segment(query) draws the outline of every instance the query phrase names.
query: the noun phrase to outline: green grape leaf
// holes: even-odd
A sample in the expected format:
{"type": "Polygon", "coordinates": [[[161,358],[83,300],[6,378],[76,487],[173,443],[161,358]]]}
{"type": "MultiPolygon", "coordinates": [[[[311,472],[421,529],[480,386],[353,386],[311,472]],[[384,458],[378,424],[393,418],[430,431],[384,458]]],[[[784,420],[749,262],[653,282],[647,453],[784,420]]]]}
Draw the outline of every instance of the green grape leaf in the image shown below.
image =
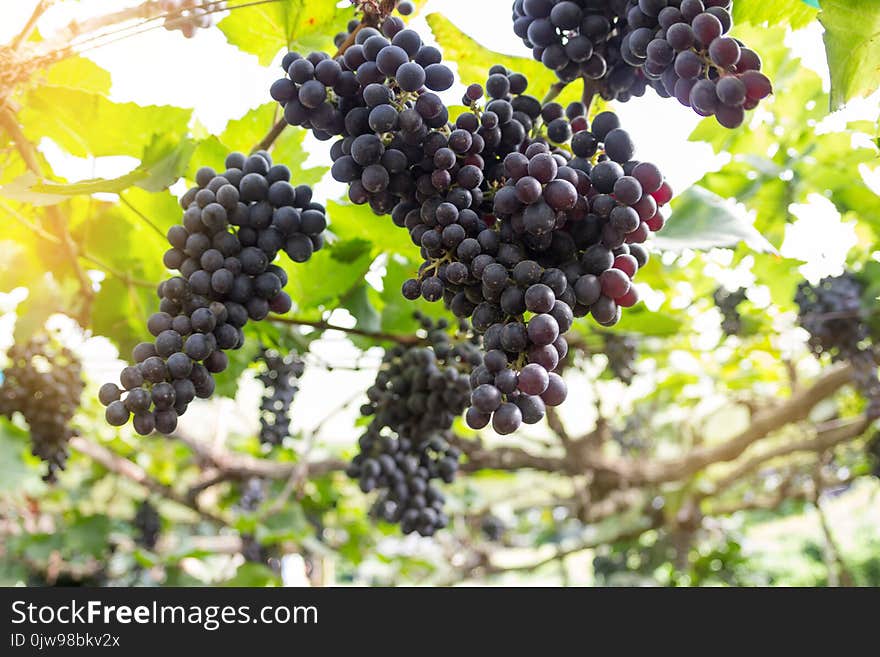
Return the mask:
{"type": "Polygon", "coordinates": [[[770,3],[763,0],[737,0],[733,4],[733,16],[735,24],[742,23],[778,25],[785,25],[795,29],[803,28],[817,17],[817,5],[810,6],[800,0],[776,0],[770,3]]]}
{"type": "Polygon", "coordinates": [[[29,447],[28,433],[14,425],[7,419],[0,417],[0,492],[10,492],[22,489],[25,484],[32,484],[37,471],[29,467],[26,458],[29,447]]]}
{"type": "Polygon", "coordinates": [[[831,109],[837,109],[853,98],[868,95],[880,87],[880,4],[874,0],[823,0],[819,19],[825,29],[824,38],[832,84],[831,95],[831,109]]]}
{"type": "MultiPolygon", "coordinates": [[[[203,166],[211,166],[218,171],[223,171],[226,156],[232,151],[249,152],[253,146],[262,140],[279,118],[277,103],[271,102],[262,105],[250,111],[242,117],[228,123],[223,133],[218,136],[208,136],[199,143],[188,174],[190,180],[194,179],[196,170],[203,166]]],[[[326,171],[326,167],[314,167],[304,168],[303,164],[309,155],[303,144],[309,131],[295,126],[287,126],[272,146],[271,154],[275,163],[286,165],[291,171],[291,183],[295,185],[303,184],[314,185],[319,181],[326,171]]]]}
{"type": "Polygon", "coordinates": [[[703,250],[719,247],[731,247],[743,242],[755,251],[775,253],[776,249],[744,217],[734,213],[723,199],[702,187],[695,185],[687,190],[673,201],[673,213],[664,229],[654,237],[654,245],[663,250],[679,250],[686,249],[703,250]]]}
{"type": "MultiPolygon", "coordinates": [[[[487,77],[489,68],[496,64],[500,64],[513,71],[521,73],[529,79],[528,93],[540,99],[559,81],[555,74],[541,63],[531,58],[506,55],[489,50],[462,32],[442,14],[432,12],[426,18],[434,36],[444,53],[444,58],[456,62],[461,82],[465,85],[476,82],[483,83],[487,77]]],[[[580,99],[581,91],[577,85],[572,84],[557,98],[558,102],[565,103],[580,99]]]]}
{"type": "Polygon", "coordinates": [[[359,286],[354,290],[343,298],[340,307],[344,308],[349,311],[356,320],[356,327],[365,331],[376,332],[380,331],[381,327],[381,318],[379,313],[370,301],[369,288],[368,284],[364,284],[359,286]]]}
{"type": "Polygon", "coordinates": [[[40,86],[28,92],[19,116],[26,137],[36,144],[44,138],[50,138],[70,154],[78,157],[122,155],[140,157],[153,141],[153,135],[160,135],[169,140],[181,140],[186,133],[192,110],[163,106],[141,106],[135,103],[116,103],[99,94],[64,87],[40,86]]]}
{"type": "Polygon", "coordinates": [[[283,48],[296,49],[306,52],[313,50],[329,50],[332,46],[333,35],[344,28],[346,24],[354,15],[353,6],[337,7],[337,3],[328,1],[288,0],[284,2],[268,3],[242,7],[233,11],[217,25],[230,42],[244,51],[256,55],[262,65],[268,65],[283,48]]]}
{"type": "Polygon", "coordinates": [[[45,82],[50,86],[71,88],[103,95],[109,94],[112,82],[111,74],[89,59],[78,56],[63,59],[51,66],[45,73],[45,82]]]}
{"type": "Polygon", "coordinates": [[[0,196],[37,206],[57,204],[72,196],[89,195],[97,193],[119,193],[133,186],[137,186],[148,191],[159,191],[165,189],[176,181],[184,172],[195,149],[195,141],[171,139],[155,134],[153,139],[144,152],[141,165],[128,173],[113,179],[91,179],[69,184],[57,183],[37,178],[33,173],[29,172],[8,184],[0,187],[0,196]]]}

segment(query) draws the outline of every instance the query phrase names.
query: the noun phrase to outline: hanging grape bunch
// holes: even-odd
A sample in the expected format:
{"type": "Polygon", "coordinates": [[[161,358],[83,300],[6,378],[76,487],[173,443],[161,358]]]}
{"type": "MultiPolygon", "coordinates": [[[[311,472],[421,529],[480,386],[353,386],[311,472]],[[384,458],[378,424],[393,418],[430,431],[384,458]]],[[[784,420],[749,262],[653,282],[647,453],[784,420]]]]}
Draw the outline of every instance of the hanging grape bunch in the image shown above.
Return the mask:
{"type": "Polygon", "coordinates": [[[761,59],[755,52],[727,34],[733,25],[730,0],[606,0],[516,0],[513,9],[514,30],[533,51],[534,57],[556,72],[562,81],[570,82],[582,76],[604,99],[625,102],[634,96],[642,96],[649,85],[662,97],[674,97],[702,116],[714,116],[723,127],[737,128],[745,121],[745,111],[753,109],[773,92],[771,82],[761,71],[761,59]]]}
{"type": "Polygon", "coordinates": [[[166,14],[163,24],[164,29],[168,31],[179,31],[187,38],[192,38],[196,33],[198,29],[205,29],[211,27],[214,23],[214,15],[226,9],[226,1],[180,0],[160,0],[159,6],[166,14]]]}
{"type": "Polygon", "coordinates": [[[136,531],[135,542],[148,550],[154,550],[158,541],[161,530],[161,518],[157,510],[149,500],[144,500],[138,505],[137,510],[132,523],[136,531]]]}
{"type": "Polygon", "coordinates": [[[376,214],[391,214],[394,224],[406,228],[425,259],[416,278],[406,281],[401,292],[409,299],[443,300],[456,316],[470,318],[476,331],[485,334],[486,363],[474,373],[474,406],[467,412],[470,426],[479,429],[490,423],[498,433],[512,433],[524,422],[539,422],[547,404],[560,405],[566,396],[565,383],[553,371],[568,349],[563,336],[575,317],[590,313],[602,326],[617,323],[621,309],[639,301],[631,279],[648,258],[642,243],[665,223],[657,208],[671,200],[672,191],[655,165],[633,161],[634,144],[613,113],[600,113],[589,127],[584,104],[545,104],[526,94],[528,79],[501,66],[492,67],[485,89],[476,83],[468,88],[464,100],[469,109],[448,126],[448,111],[436,93],[452,86],[452,75],[435,48],[423,45],[417,32],[384,22],[385,35],[372,28],[360,28],[351,46],[334,59],[324,53],[288,54],[282,63],[289,77],[274,82],[271,95],[283,105],[287,121],[312,128],[319,138],[341,137],[331,148],[333,178],[349,185],[349,197],[355,204],[368,203],[376,214]]]}
{"type": "Polygon", "coordinates": [[[266,491],[266,482],[262,479],[258,477],[249,477],[241,487],[240,496],[238,506],[242,511],[249,512],[255,512],[265,499],[266,491]]]}
{"type": "Polygon", "coordinates": [[[81,363],[73,352],[43,334],[33,338],[26,343],[13,345],[8,352],[9,365],[3,373],[0,386],[0,414],[10,419],[19,412],[29,427],[32,454],[46,462],[47,470],[43,480],[54,484],[59,470],[64,470],[68,456],[68,441],[79,434],[70,424],[78,406],[84,385],[81,375],[81,363]]]}
{"type": "Polygon", "coordinates": [[[721,328],[724,334],[728,336],[738,335],[742,329],[742,319],[737,307],[746,300],[746,291],[743,287],[732,292],[720,286],[713,294],[713,299],[717,307],[722,314],[722,319],[721,328]]]}
{"type": "Polygon", "coordinates": [[[470,394],[469,373],[481,359],[475,338],[464,323],[454,338],[447,333],[448,323],[442,319],[435,323],[429,318],[419,316],[427,341],[426,345],[396,346],[387,350],[374,383],[367,392],[369,402],[362,407],[361,414],[372,419],[365,433],[359,440],[359,451],[347,469],[348,476],[358,479],[363,492],[381,491],[373,507],[373,515],[388,522],[400,524],[403,532],[430,536],[449,522],[443,510],[444,497],[433,481],[438,479],[451,484],[458,468],[459,451],[448,443],[453,420],[464,411],[470,394]]]}
{"type": "Polygon", "coordinates": [[[840,276],[823,278],[816,286],[806,281],[799,284],[795,298],[799,311],[798,319],[801,325],[809,334],[809,343],[815,355],[829,354],[833,361],[848,361],[854,367],[856,383],[868,402],[867,414],[872,419],[880,417],[880,384],[874,347],[870,342],[868,326],[865,322],[865,310],[862,303],[863,285],[851,272],[840,276]]]}
{"type": "Polygon", "coordinates": [[[284,357],[276,351],[263,348],[260,354],[260,360],[264,368],[256,377],[265,386],[260,408],[260,439],[262,444],[268,446],[279,446],[290,433],[290,407],[298,390],[297,381],[304,373],[304,361],[293,351],[284,357]]]}
{"type": "Polygon", "coordinates": [[[636,371],[635,365],[638,354],[638,343],[633,336],[614,334],[609,333],[605,335],[604,351],[608,360],[608,367],[614,377],[629,386],[635,377],[636,371]]]}
{"type": "Polygon", "coordinates": [[[324,245],[325,207],[313,201],[310,187],[290,185],[290,170],[282,165],[273,165],[268,153],[261,151],[249,157],[237,152],[226,157],[226,170],[220,174],[206,166],[196,173],[197,186],[187,191],[180,200],[184,211],[182,224],[170,227],[167,236],[172,248],[165,253],[164,265],[180,273],[158,285],[159,311],[149,318],[147,328],[156,340],[137,345],[132,354],[136,364],[126,367],[120,375],[121,387],[109,382],[101,388],[99,398],[106,407],[106,420],[113,426],[124,426],[132,416],[134,429],[143,436],[155,430],[170,435],[191,401],[210,397],[216,387],[212,375],[224,371],[229,363],[225,350],[240,348],[244,342],[243,328],[249,320],[262,321],[270,312],[285,313],[293,307],[291,298],[283,289],[288,279],[285,270],[273,262],[282,250],[295,262],[303,263],[324,245]]]}

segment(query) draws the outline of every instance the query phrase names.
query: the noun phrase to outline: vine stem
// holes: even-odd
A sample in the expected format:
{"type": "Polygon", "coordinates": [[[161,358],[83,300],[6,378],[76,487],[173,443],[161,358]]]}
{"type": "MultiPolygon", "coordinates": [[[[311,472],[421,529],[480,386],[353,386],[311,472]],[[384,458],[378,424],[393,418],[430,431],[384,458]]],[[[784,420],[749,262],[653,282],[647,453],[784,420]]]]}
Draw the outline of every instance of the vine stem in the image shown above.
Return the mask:
{"type": "Polygon", "coordinates": [[[407,335],[368,331],[363,329],[345,327],[333,324],[324,320],[308,320],[276,316],[272,316],[271,321],[284,324],[299,326],[310,327],[321,331],[332,330],[339,331],[348,334],[374,339],[378,341],[383,341],[394,342],[403,345],[411,345],[420,344],[422,339],[414,335],[407,335]]]}
{"type": "Polygon", "coordinates": [[[589,116],[591,107],[596,95],[597,95],[598,91],[594,81],[584,76],[583,79],[583,83],[582,102],[586,109],[586,116],[589,116]]]}

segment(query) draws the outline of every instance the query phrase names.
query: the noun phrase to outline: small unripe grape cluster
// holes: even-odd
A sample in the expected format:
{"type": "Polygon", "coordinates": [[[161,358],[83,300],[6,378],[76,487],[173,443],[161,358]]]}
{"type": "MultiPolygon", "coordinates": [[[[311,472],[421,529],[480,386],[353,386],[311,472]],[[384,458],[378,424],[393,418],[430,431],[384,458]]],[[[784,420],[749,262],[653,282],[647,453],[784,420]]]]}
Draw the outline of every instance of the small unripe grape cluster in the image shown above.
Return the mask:
{"type": "Polygon", "coordinates": [[[292,352],[284,356],[276,351],[263,348],[259,357],[262,367],[256,378],[265,386],[260,408],[260,439],[262,444],[268,446],[281,445],[290,432],[290,407],[299,388],[297,384],[298,380],[304,373],[305,363],[296,353],[292,352]]]}
{"type": "Polygon", "coordinates": [[[78,406],[84,385],[81,375],[81,362],[74,353],[46,335],[40,335],[24,343],[15,343],[8,351],[9,365],[3,372],[0,388],[0,414],[11,419],[16,412],[21,414],[29,426],[32,453],[47,464],[47,472],[42,479],[53,484],[57,478],[57,472],[64,469],[69,455],[68,441],[79,434],[70,424],[78,406]]]}
{"type": "Polygon", "coordinates": [[[135,364],[122,369],[120,384],[107,383],[100,389],[99,398],[106,407],[106,419],[112,426],[123,426],[134,415],[133,426],[143,436],[155,431],[168,435],[176,429],[178,418],[195,398],[210,398],[216,386],[212,375],[224,371],[229,363],[225,350],[238,349],[244,344],[243,328],[249,320],[262,321],[272,312],[283,314],[292,308],[292,299],[283,289],[288,279],[285,270],[272,262],[282,250],[295,262],[305,262],[324,245],[325,207],[313,201],[310,187],[290,185],[290,170],[282,165],[274,165],[268,153],[261,151],[249,157],[237,152],[226,157],[226,170],[219,174],[208,166],[197,171],[196,184],[180,198],[184,212],[182,225],[171,226],[167,235],[171,248],[164,255],[164,265],[180,274],[161,283],[156,291],[160,299],[159,311],[150,317],[146,326],[155,339],[135,346],[132,354],[135,364]]]}
{"type": "Polygon", "coordinates": [[[448,520],[443,511],[444,495],[432,482],[436,479],[451,483],[458,468],[459,451],[448,443],[453,422],[467,407],[470,392],[469,373],[482,360],[476,342],[466,323],[462,324],[454,338],[449,335],[447,322],[442,319],[435,322],[419,314],[427,345],[396,346],[387,350],[375,382],[367,392],[369,402],[361,408],[361,415],[372,419],[359,444],[360,450],[347,469],[348,476],[358,479],[362,491],[382,490],[373,508],[373,515],[388,522],[400,523],[403,533],[416,532],[426,537],[446,526],[448,520]]]}

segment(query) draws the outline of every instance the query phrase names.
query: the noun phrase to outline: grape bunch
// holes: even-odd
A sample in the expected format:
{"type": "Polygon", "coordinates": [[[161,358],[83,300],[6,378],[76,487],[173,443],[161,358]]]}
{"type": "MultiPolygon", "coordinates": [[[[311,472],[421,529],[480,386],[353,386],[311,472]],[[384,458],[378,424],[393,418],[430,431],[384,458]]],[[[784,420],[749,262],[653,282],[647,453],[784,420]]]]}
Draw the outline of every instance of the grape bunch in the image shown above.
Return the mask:
{"type": "MultiPolygon", "coordinates": [[[[445,271],[447,293],[464,294],[476,329],[484,333],[485,361],[473,374],[474,392],[467,419],[473,429],[483,428],[491,421],[496,432],[506,434],[517,430],[521,424],[539,422],[547,405],[560,405],[567,395],[563,379],[553,371],[568,352],[565,336],[575,318],[591,314],[600,325],[611,326],[619,321],[623,307],[632,307],[639,299],[632,277],[648,262],[648,252],[642,245],[652,230],[660,230],[666,222],[657,208],[670,200],[672,192],[656,165],[633,160],[634,145],[614,114],[607,112],[597,115],[589,127],[584,116],[576,116],[567,126],[573,158],[539,141],[531,144],[522,152],[514,152],[503,158],[504,184],[494,192],[493,207],[496,225],[481,232],[476,239],[461,244],[445,271]],[[456,261],[468,266],[458,275],[456,261]]],[[[450,305],[455,313],[461,305],[453,295],[450,305]]]]}
{"type": "Polygon", "coordinates": [[[159,6],[166,14],[163,24],[164,29],[168,31],[180,31],[187,38],[192,38],[198,29],[205,29],[211,27],[214,23],[214,14],[226,9],[226,1],[180,0],[160,0],[159,6]]]}
{"type": "Polygon", "coordinates": [[[880,381],[874,347],[871,342],[862,301],[863,285],[854,274],[847,272],[840,276],[823,278],[816,286],[804,281],[799,284],[795,298],[799,311],[798,319],[801,325],[809,334],[809,344],[816,357],[826,353],[830,355],[833,361],[849,361],[855,370],[856,383],[868,402],[867,414],[872,419],[880,417],[880,381]]]}
{"type": "Polygon", "coordinates": [[[261,402],[260,439],[264,446],[276,446],[281,445],[290,432],[290,407],[298,390],[297,381],[303,374],[305,363],[296,353],[291,352],[285,357],[276,351],[263,348],[260,354],[260,360],[263,367],[257,378],[264,385],[264,394],[261,402]]]}
{"type": "Polygon", "coordinates": [[[482,519],[480,525],[481,532],[488,541],[493,542],[498,542],[502,540],[507,530],[507,526],[503,520],[494,514],[488,513],[482,519]]]}
{"type": "MultiPolygon", "coordinates": [[[[363,168],[375,165],[364,186],[369,190],[388,187],[389,181],[378,170],[388,171],[379,165],[384,149],[379,136],[397,129],[400,123],[401,106],[414,105],[417,97],[424,103],[431,102],[436,127],[444,126],[448,117],[445,106],[435,94],[419,93],[423,88],[441,92],[451,87],[454,81],[452,71],[442,63],[439,50],[423,44],[417,32],[403,28],[402,22],[384,21],[381,32],[372,26],[358,30],[354,43],[340,56],[333,58],[326,53],[313,52],[304,57],[296,52],[288,52],[281,61],[287,77],[274,81],[269,94],[283,107],[285,120],[290,124],[309,128],[318,139],[326,140],[335,135],[351,136],[350,145],[354,149],[355,137],[363,136],[357,147],[354,163],[363,168]]],[[[335,159],[349,154],[340,146],[333,154],[335,159]]]]}
{"type": "Polygon", "coordinates": [[[475,330],[484,336],[485,362],[472,372],[473,400],[467,416],[472,429],[489,425],[503,435],[542,418],[547,404],[560,405],[566,396],[565,382],[553,371],[568,351],[564,335],[575,318],[590,314],[604,327],[617,323],[622,309],[639,301],[631,279],[649,257],[642,243],[666,222],[658,208],[670,200],[673,192],[656,166],[634,160],[634,144],[613,113],[601,113],[589,124],[584,103],[544,103],[527,94],[528,79],[499,65],[491,68],[485,85],[470,84],[463,99],[468,109],[450,123],[448,111],[436,93],[452,85],[452,76],[435,48],[423,45],[416,31],[404,29],[387,38],[372,28],[361,28],[351,47],[334,59],[319,53],[287,56],[288,77],[273,84],[273,96],[297,112],[287,120],[321,130],[320,138],[340,137],[331,147],[333,178],[349,185],[349,198],[356,204],[368,203],[376,214],[390,214],[395,225],[406,228],[424,258],[416,277],[404,282],[401,293],[408,299],[442,300],[457,317],[470,320],[475,330]],[[321,124],[314,123],[312,111],[300,112],[304,99],[320,114],[321,124]],[[302,92],[308,84],[316,91],[314,100],[302,92]]]}
{"type": "Polygon", "coordinates": [[[713,294],[713,299],[717,307],[722,314],[722,319],[721,328],[724,334],[728,336],[738,335],[742,329],[742,319],[737,307],[746,300],[746,291],[743,287],[732,292],[720,286],[713,294]]]}
{"type": "Polygon", "coordinates": [[[210,397],[216,386],[212,375],[224,371],[229,363],[225,351],[240,348],[244,342],[243,328],[249,320],[262,321],[271,312],[285,314],[293,306],[290,296],[283,290],[288,278],[285,270],[273,262],[282,250],[295,262],[305,262],[324,245],[325,207],[312,201],[312,190],[306,185],[293,187],[287,166],[273,164],[268,153],[261,151],[249,157],[237,152],[226,157],[226,170],[219,174],[207,166],[196,172],[197,186],[188,190],[181,199],[183,222],[168,229],[170,248],[163,257],[166,267],[179,273],[158,285],[159,309],[146,324],[155,341],[139,343],[133,350],[134,363],[120,373],[121,388],[112,382],[102,386],[98,398],[106,407],[106,421],[113,426],[124,426],[134,414],[133,425],[138,434],[171,433],[193,399],[210,397]]]}
{"type": "Polygon", "coordinates": [[[662,97],[674,97],[702,116],[714,116],[722,126],[733,129],[743,124],[747,112],[772,93],[772,83],[761,71],[761,60],[758,54],[727,34],[732,27],[731,0],[515,0],[513,7],[513,30],[533,51],[534,58],[556,72],[561,81],[568,83],[582,76],[605,99],[624,102],[635,96],[642,96],[649,85],[662,97]]]}
{"type": "Polygon", "coordinates": [[[408,346],[399,345],[387,350],[374,384],[367,390],[368,402],[361,409],[362,416],[371,418],[366,431],[359,441],[360,452],[354,457],[347,470],[348,476],[358,479],[362,491],[382,490],[371,511],[374,516],[391,523],[399,523],[403,532],[429,536],[446,526],[448,520],[443,510],[444,496],[433,482],[436,478],[451,484],[458,469],[459,450],[450,445],[451,429],[455,419],[467,406],[470,393],[469,373],[481,360],[475,338],[464,323],[453,340],[447,332],[448,324],[443,318],[434,323],[430,318],[419,316],[428,344],[408,346]]]}
{"type": "Polygon", "coordinates": [[[255,512],[265,499],[266,491],[266,484],[264,480],[259,477],[249,477],[244,483],[241,488],[238,506],[242,511],[249,512],[255,512]]]}
{"type": "Polygon", "coordinates": [[[869,441],[867,445],[867,451],[871,464],[871,472],[874,477],[880,479],[880,432],[876,432],[869,441]]]}
{"type": "Polygon", "coordinates": [[[64,469],[68,456],[68,441],[79,433],[70,424],[78,406],[84,385],[81,375],[81,362],[71,350],[58,344],[45,335],[40,335],[22,344],[14,344],[8,352],[9,364],[2,377],[0,387],[0,414],[10,419],[16,412],[20,413],[29,426],[32,453],[47,463],[47,471],[43,478],[45,482],[54,483],[57,478],[57,472],[64,469]]]}
{"type": "Polygon", "coordinates": [[[631,336],[610,333],[605,335],[604,350],[608,360],[608,367],[614,377],[627,385],[631,385],[636,373],[636,361],[638,354],[638,342],[631,336]]]}
{"type": "Polygon", "coordinates": [[[148,500],[144,500],[138,506],[134,517],[132,523],[136,531],[135,542],[141,546],[148,550],[153,550],[158,542],[159,537],[161,530],[161,518],[155,506],[148,500]]]}
{"type": "MultiPolygon", "coordinates": [[[[345,30],[336,34],[334,38],[334,45],[338,48],[342,48],[352,38],[352,34],[366,27],[371,27],[370,23],[375,23],[375,27],[384,34],[394,34],[405,28],[405,24],[400,17],[388,15],[384,17],[381,13],[377,16],[367,12],[373,9],[368,3],[361,3],[356,0],[352,0],[352,4],[363,6],[356,7],[363,12],[363,16],[349,20],[345,30]]],[[[414,13],[415,7],[412,2],[405,0],[396,4],[395,10],[402,16],[409,16],[414,13]]]]}

